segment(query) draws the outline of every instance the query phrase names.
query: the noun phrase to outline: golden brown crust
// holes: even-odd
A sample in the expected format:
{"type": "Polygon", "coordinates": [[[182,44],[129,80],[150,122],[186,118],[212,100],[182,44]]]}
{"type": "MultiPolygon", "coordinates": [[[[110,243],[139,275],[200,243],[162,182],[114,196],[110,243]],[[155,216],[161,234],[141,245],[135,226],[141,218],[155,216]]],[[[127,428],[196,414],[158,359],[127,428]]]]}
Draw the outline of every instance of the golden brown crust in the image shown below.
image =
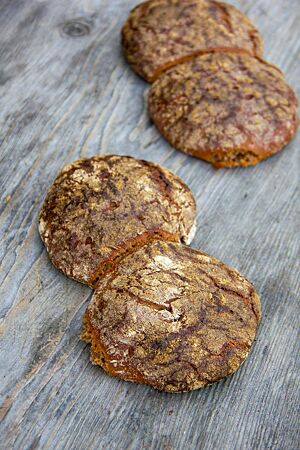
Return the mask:
{"type": "Polygon", "coordinates": [[[232,6],[225,3],[209,0],[150,0],[139,5],[131,12],[122,30],[122,44],[125,56],[132,67],[136,72],[150,82],[154,81],[165,70],[177,64],[200,54],[217,51],[229,51],[245,52],[262,57],[263,49],[263,41],[261,36],[248,18],[241,12],[232,6]]]}
{"type": "Polygon", "coordinates": [[[113,266],[118,259],[153,239],[162,238],[167,240],[187,242],[195,220],[195,202],[191,191],[178,177],[160,166],[144,161],[125,156],[103,155],[77,161],[65,167],[57,177],[48,193],[40,214],[40,233],[53,264],[67,275],[81,282],[94,286],[102,275],[113,266]]]}
{"type": "Polygon", "coordinates": [[[92,344],[91,353],[92,362],[101,366],[108,374],[128,380],[149,384],[157,389],[172,392],[188,391],[202,387],[219,380],[236,371],[246,357],[254,339],[261,314],[259,297],[251,284],[235,270],[228,267],[216,259],[204,253],[179,244],[156,241],[145,246],[123,259],[115,269],[105,276],[95,292],[84,319],[85,327],[82,337],[92,344]]]}
{"type": "Polygon", "coordinates": [[[217,167],[249,166],[279,151],[288,143],[295,133],[299,122],[297,114],[297,99],[293,91],[287,84],[279,69],[264,61],[245,54],[227,53],[201,55],[188,62],[179,65],[164,73],[151,87],[149,94],[149,113],[156,126],[172,146],[187,153],[210,162],[217,167]]]}

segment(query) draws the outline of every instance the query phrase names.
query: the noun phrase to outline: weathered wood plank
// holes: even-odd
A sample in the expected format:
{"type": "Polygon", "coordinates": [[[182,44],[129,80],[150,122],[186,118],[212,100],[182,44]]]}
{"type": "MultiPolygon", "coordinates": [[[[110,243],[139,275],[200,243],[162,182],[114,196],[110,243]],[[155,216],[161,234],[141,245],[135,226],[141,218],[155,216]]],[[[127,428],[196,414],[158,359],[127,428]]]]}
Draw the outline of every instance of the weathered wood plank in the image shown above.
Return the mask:
{"type": "MultiPolygon", "coordinates": [[[[252,168],[216,171],[207,164],[174,151],[161,137],[148,119],[145,102],[147,84],[133,74],[121,57],[118,31],[135,1],[107,0],[53,0],[49,2],[41,0],[1,0],[0,5],[0,124],[1,194],[0,217],[1,302],[0,309],[1,448],[6,449],[128,449],[250,449],[255,448],[294,449],[299,446],[299,321],[299,193],[299,134],[285,151],[252,168]],[[37,215],[48,188],[58,170],[66,163],[79,157],[97,153],[128,154],[161,163],[180,175],[193,188],[198,204],[198,229],[194,245],[236,267],[253,281],[262,297],[263,319],[251,356],[234,376],[211,387],[190,394],[170,395],[156,392],[147,387],[112,379],[90,364],[88,348],[79,338],[82,316],[91,294],[91,289],[63,277],[49,262],[37,233],[37,215]],[[90,32],[82,37],[72,37],[63,33],[65,22],[80,18],[90,32]]],[[[232,2],[250,15],[266,39],[266,57],[283,68],[289,81],[299,92],[300,7],[298,0],[291,0],[287,3],[268,0],[237,0],[232,2]]]]}

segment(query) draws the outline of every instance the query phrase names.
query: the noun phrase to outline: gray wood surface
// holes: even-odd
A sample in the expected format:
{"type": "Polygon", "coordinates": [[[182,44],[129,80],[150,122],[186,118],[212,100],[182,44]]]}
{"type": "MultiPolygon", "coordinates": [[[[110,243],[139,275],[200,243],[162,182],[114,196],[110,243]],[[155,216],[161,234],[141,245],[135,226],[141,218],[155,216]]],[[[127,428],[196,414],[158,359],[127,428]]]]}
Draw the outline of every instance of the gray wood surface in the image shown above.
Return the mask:
{"type": "MultiPolygon", "coordinates": [[[[209,449],[213,450],[254,449],[296,449],[300,447],[299,432],[299,196],[299,155],[300,135],[281,153],[252,168],[216,171],[207,164],[175,151],[163,140],[147,117],[145,102],[146,84],[128,68],[121,55],[119,41],[119,29],[136,0],[0,0],[0,88],[1,204],[0,208],[1,258],[0,350],[1,402],[0,445],[1,449],[209,449]],[[263,317],[256,341],[249,358],[238,372],[226,380],[205,389],[182,395],[163,394],[144,386],[113,379],[89,363],[88,346],[79,340],[81,318],[91,296],[91,289],[64,277],[49,262],[37,231],[37,216],[44,197],[57,171],[65,164],[81,156],[90,156],[98,153],[127,154],[161,163],[178,174],[193,189],[198,205],[198,230],[193,245],[237,268],[253,282],[262,297],[263,317]]],[[[266,58],[279,65],[299,95],[300,0],[235,0],[234,4],[250,15],[265,37],[266,58]]]]}

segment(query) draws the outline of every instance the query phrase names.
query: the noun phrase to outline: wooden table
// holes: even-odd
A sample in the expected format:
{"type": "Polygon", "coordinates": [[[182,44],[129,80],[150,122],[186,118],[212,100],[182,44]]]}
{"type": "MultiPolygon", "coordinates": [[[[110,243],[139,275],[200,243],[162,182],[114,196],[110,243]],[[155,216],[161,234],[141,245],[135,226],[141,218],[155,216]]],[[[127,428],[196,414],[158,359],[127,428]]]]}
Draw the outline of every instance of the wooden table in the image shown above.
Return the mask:
{"type": "MultiPolygon", "coordinates": [[[[128,68],[121,55],[119,41],[119,29],[136,0],[2,0],[0,4],[1,178],[1,364],[1,449],[160,449],[169,450],[298,449],[299,445],[299,359],[299,283],[299,182],[299,154],[300,134],[284,151],[253,168],[215,171],[210,165],[173,150],[162,138],[148,119],[145,100],[147,85],[128,68]],[[46,193],[59,169],[72,160],[98,153],[127,154],[161,163],[175,172],[192,188],[198,202],[198,230],[193,245],[237,268],[253,282],[261,295],[263,310],[263,319],[250,357],[236,374],[208,388],[181,395],[159,393],[146,386],[137,385],[111,378],[89,363],[89,347],[79,339],[82,315],[93,293],[90,289],[64,277],[50,263],[37,231],[37,216],[46,193]]],[[[235,0],[234,4],[250,15],[265,37],[266,58],[277,64],[285,71],[288,80],[299,92],[300,0],[235,0]]]]}

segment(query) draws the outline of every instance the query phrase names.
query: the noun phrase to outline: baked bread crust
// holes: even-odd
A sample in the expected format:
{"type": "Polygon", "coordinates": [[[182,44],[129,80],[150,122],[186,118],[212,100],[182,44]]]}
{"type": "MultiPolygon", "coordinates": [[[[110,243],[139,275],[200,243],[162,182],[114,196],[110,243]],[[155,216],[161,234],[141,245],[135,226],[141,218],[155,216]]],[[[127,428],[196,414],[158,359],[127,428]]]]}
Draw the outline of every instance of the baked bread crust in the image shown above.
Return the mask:
{"type": "Polygon", "coordinates": [[[264,61],[245,54],[229,53],[213,53],[196,57],[191,61],[179,65],[165,72],[151,87],[149,94],[149,113],[156,126],[170,144],[181,151],[205,160],[217,167],[229,167],[253,165],[282,149],[292,138],[296,132],[299,122],[297,114],[298,101],[294,92],[287,84],[281,71],[276,67],[264,61]]]}
{"type": "Polygon", "coordinates": [[[144,161],[125,156],[100,155],[87,159],[79,160],[65,167],[57,177],[48,193],[41,211],[39,221],[40,235],[45,244],[51,260],[55,266],[68,276],[94,287],[102,275],[114,265],[119,258],[152,240],[159,238],[174,241],[189,243],[194,229],[196,206],[192,193],[180,178],[160,166],[144,161]]]}
{"type": "Polygon", "coordinates": [[[253,55],[262,56],[263,52],[263,40],[260,34],[253,25],[247,16],[232,6],[225,3],[209,0],[151,0],[140,4],[132,11],[122,29],[122,45],[125,56],[135,72],[150,82],[154,81],[165,70],[177,64],[204,53],[218,51],[228,51],[247,52],[253,55]]]}
{"type": "Polygon", "coordinates": [[[150,243],[123,259],[113,271],[105,276],[95,292],[84,318],[84,329],[81,337],[92,344],[91,351],[91,361],[100,366],[110,375],[131,381],[148,384],[159,390],[170,392],[182,392],[204,387],[225,377],[237,370],[247,356],[255,336],[261,315],[260,300],[253,286],[235,270],[226,266],[218,260],[204,253],[180,244],[158,241],[150,243]]]}

